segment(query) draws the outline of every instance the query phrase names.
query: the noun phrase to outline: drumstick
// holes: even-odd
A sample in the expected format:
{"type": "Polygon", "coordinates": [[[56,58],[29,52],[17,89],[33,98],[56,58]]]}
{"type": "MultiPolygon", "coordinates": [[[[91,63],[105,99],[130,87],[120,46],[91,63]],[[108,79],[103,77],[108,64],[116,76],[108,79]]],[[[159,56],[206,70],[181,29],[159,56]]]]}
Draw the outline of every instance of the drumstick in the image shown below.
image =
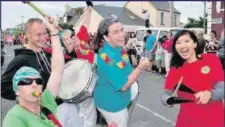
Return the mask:
{"type": "MultiPolygon", "coordinates": [[[[40,14],[44,17],[47,15],[39,8],[33,3],[30,1],[21,1],[24,3],[29,5],[40,14]]],[[[63,30],[61,27],[57,26],[55,27],[59,30],[63,30]]]]}
{"type": "Polygon", "coordinates": [[[176,96],[176,94],[180,87],[182,83],[183,77],[183,75],[178,82],[178,84],[172,95],[172,96],[176,96]]]}
{"type": "Polygon", "coordinates": [[[44,17],[46,16],[44,12],[42,11],[35,5],[30,1],[21,1],[24,3],[29,5],[34,9],[40,14],[44,17]]]}

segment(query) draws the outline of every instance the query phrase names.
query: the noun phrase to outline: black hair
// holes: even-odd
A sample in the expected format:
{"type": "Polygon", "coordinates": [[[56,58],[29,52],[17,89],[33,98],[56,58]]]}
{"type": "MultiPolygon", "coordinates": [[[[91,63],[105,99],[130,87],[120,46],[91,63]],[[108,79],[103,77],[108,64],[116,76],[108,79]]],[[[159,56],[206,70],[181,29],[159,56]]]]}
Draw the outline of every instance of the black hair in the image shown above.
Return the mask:
{"type": "Polygon", "coordinates": [[[145,36],[143,39],[144,42],[146,43],[148,36],[145,36]]]}
{"type": "Polygon", "coordinates": [[[217,36],[216,30],[215,32],[214,30],[210,32],[213,33],[215,36],[216,38],[217,36]]]}
{"type": "Polygon", "coordinates": [[[103,35],[100,33],[100,29],[99,28],[96,35],[91,42],[92,44],[91,43],[92,47],[91,45],[92,49],[92,51],[93,49],[95,53],[98,53],[98,51],[103,43],[104,37],[103,38],[104,35],[108,36],[108,30],[106,31],[105,32],[103,35]]]}
{"type": "Polygon", "coordinates": [[[92,42],[91,41],[92,45],[91,43],[92,47],[91,45],[92,48],[90,49],[94,50],[95,53],[98,53],[98,51],[101,47],[102,45],[103,47],[103,42],[105,42],[104,36],[108,36],[109,32],[108,30],[109,26],[113,24],[113,23],[117,23],[120,22],[118,18],[114,15],[111,15],[111,16],[101,21],[98,27],[96,38],[95,36],[92,42]]]}
{"type": "Polygon", "coordinates": [[[130,34],[130,38],[136,38],[136,33],[135,32],[131,32],[130,34]],[[134,37],[132,37],[132,34],[134,34],[134,37]]]}
{"type": "Polygon", "coordinates": [[[175,35],[172,47],[172,55],[171,62],[170,66],[172,67],[176,67],[177,68],[183,66],[183,65],[185,61],[185,59],[184,59],[180,56],[176,50],[176,48],[175,48],[177,40],[182,36],[187,35],[189,35],[191,39],[192,39],[194,43],[197,43],[197,45],[195,49],[197,59],[202,59],[199,56],[200,53],[201,55],[201,50],[199,46],[198,40],[196,36],[192,31],[187,30],[184,30],[180,31],[175,35]]]}
{"type": "Polygon", "coordinates": [[[150,35],[152,32],[151,30],[147,30],[147,31],[150,35]]]}

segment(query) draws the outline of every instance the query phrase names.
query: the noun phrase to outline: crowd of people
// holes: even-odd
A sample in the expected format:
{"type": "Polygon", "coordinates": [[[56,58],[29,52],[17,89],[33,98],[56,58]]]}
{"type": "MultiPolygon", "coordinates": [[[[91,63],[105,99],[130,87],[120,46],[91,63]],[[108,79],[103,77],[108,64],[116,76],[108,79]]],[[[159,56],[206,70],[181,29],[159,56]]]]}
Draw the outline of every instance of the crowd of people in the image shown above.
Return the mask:
{"type": "MultiPolygon", "coordinates": [[[[149,54],[148,55],[149,59],[153,59],[151,63],[155,63],[153,68],[150,64],[148,70],[149,71],[151,71],[157,74],[157,75],[162,74],[163,74],[163,67],[165,70],[165,76],[166,78],[170,69],[170,63],[172,56],[172,45],[174,41],[174,36],[176,36],[171,33],[173,32],[168,31],[166,36],[161,37],[156,40],[156,38],[152,33],[150,29],[146,31],[146,35],[143,39],[144,44],[145,44],[144,48],[144,52],[148,52],[149,54]]],[[[224,60],[224,30],[222,30],[220,40],[217,37],[217,35],[215,31],[211,31],[209,40],[204,39],[203,34],[204,36],[204,33],[200,31],[197,32],[193,31],[193,32],[196,36],[198,40],[200,49],[200,53],[213,53],[218,55],[219,57],[223,66],[223,68],[225,67],[224,60]]],[[[128,49],[128,53],[130,58],[131,64],[133,63],[137,63],[138,61],[138,56],[136,48],[132,47],[133,46],[138,45],[135,37],[135,33],[133,32],[132,32],[126,46],[128,49]],[[132,51],[132,53],[129,52],[132,51]]]]}
{"type": "MultiPolygon", "coordinates": [[[[174,88],[179,86],[179,82],[182,76],[182,89],[178,89],[178,96],[192,101],[188,103],[181,103],[181,108],[177,118],[176,127],[224,127],[224,106],[223,102],[224,98],[224,61],[224,37],[223,35],[220,43],[216,38],[216,33],[212,31],[210,41],[206,41],[202,40],[191,31],[183,30],[174,35],[170,31],[166,37],[157,40],[150,29],[146,31],[146,36],[144,39],[146,56],[141,56],[137,59],[138,52],[135,47],[136,40],[135,33],[131,33],[130,37],[126,40],[126,33],[120,21],[115,15],[111,15],[101,21],[98,27],[97,33],[92,36],[88,33],[88,26],[90,23],[91,5],[84,12],[84,18],[82,25],[77,33],[73,30],[65,30],[59,31],[54,23],[54,19],[50,16],[45,16],[45,22],[37,18],[32,18],[27,21],[25,29],[25,33],[27,42],[23,48],[15,50],[15,58],[10,62],[2,76],[1,81],[1,94],[3,98],[10,100],[15,100],[17,103],[7,114],[3,122],[3,127],[12,127],[16,126],[25,127],[37,126],[48,127],[96,127],[97,118],[102,117],[106,120],[108,127],[128,127],[129,112],[128,110],[131,103],[132,90],[131,88],[143,71],[152,71],[152,65],[156,62],[159,72],[162,72],[163,65],[165,60],[166,76],[165,86],[161,98],[162,104],[173,108],[173,104],[168,104],[168,98],[173,96],[174,88]],[[97,71],[98,79],[93,92],[93,96],[78,104],[67,103],[56,96],[60,86],[65,85],[61,83],[64,69],[64,65],[73,60],[74,58],[87,60],[91,65],[95,65],[97,71]],[[187,92],[187,88],[195,92],[193,93],[187,92]],[[50,35],[46,34],[48,28],[50,35]],[[46,44],[47,39],[49,41],[47,46],[46,44]],[[98,116],[97,112],[102,114],[98,116]]],[[[80,77],[74,73],[74,76],[80,77]]]]}

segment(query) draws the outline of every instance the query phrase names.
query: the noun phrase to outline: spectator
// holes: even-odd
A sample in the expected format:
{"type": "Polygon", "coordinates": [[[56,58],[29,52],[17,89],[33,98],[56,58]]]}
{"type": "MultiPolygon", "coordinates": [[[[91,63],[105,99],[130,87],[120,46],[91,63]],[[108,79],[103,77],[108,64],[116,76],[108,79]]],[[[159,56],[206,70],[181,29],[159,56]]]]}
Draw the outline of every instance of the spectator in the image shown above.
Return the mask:
{"type": "Polygon", "coordinates": [[[154,59],[154,56],[153,47],[156,40],[155,36],[153,35],[151,30],[147,30],[146,35],[147,33],[148,38],[147,36],[146,45],[146,53],[148,54],[149,60],[150,61],[149,64],[148,71],[151,71],[152,69],[152,63],[154,59]]]}
{"type": "Polygon", "coordinates": [[[203,32],[198,31],[196,34],[196,35],[198,39],[200,51],[200,53],[203,53],[204,51],[205,46],[206,42],[206,41],[203,37],[203,32]]]}
{"type": "Polygon", "coordinates": [[[170,69],[170,63],[172,55],[172,49],[173,41],[173,37],[172,32],[168,32],[167,36],[168,40],[165,41],[162,45],[163,49],[164,47],[165,60],[165,64],[166,74],[165,76],[166,78],[170,69]]]}
{"type": "Polygon", "coordinates": [[[148,28],[149,28],[150,24],[150,14],[148,10],[147,9],[143,9],[143,12],[141,12],[145,14],[145,27],[148,28]]]}
{"type": "Polygon", "coordinates": [[[136,50],[134,46],[136,46],[137,38],[136,40],[136,35],[133,31],[130,35],[130,37],[126,45],[127,51],[130,61],[131,64],[134,68],[137,64],[136,53],[136,50]]]}
{"type": "Polygon", "coordinates": [[[158,41],[156,46],[155,59],[158,70],[159,73],[162,73],[163,62],[164,56],[164,50],[163,49],[160,41],[158,41]]]}
{"type": "Polygon", "coordinates": [[[217,53],[217,51],[219,47],[219,40],[217,39],[217,35],[215,31],[211,31],[210,35],[211,37],[210,41],[207,43],[206,44],[205,48],[205,52],[210,53],[217,53]]]}

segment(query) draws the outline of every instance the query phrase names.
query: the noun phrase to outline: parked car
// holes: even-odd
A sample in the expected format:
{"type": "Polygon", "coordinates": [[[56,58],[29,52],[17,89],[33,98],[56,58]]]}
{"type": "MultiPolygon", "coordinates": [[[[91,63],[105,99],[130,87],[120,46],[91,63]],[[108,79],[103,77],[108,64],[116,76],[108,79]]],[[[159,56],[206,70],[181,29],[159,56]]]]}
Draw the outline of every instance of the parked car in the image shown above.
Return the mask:
{"type": "Polygon", "coordinates": [[[140,50],[143,51],[143,48],[145,44],[144,44],[143,40],[146,35],[146,31],[149,30],[151,30],[153,35],[156,37],[156,41],[157,40],[163,37],[164,36],[166,36],[168,31],[171,31],[174,36],[178,31],[184,30],[185,28],[169,27],[161,28],[153,27],[151,28],[140,28],[136,30],[136,36],[138,44],[138,47],[140,47],[140,50]]]}

